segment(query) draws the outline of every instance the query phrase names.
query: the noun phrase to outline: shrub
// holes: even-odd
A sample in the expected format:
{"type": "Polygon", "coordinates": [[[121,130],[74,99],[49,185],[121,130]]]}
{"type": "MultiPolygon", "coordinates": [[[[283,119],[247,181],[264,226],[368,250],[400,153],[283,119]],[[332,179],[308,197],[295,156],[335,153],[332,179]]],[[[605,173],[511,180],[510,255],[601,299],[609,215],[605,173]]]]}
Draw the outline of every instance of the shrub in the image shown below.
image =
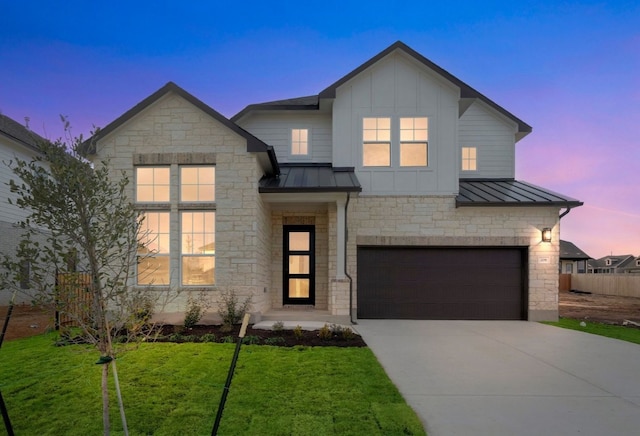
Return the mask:
{"type": "Polygon", "coordinates": [[[249,310],[251,303],[251,296],[249,296],[240,304],[239,298],[233,290],[226,292],[221,292],[218,304],[218,313],[222,319],[223,325],[229,327],[235,324],[239,324],[245,313],[249,310]]]}
{"type": "Polygon", "coordinates": [[[282,332],[284,329],[284,322],[282,321],[276,321],[272,326],[272,330],[275,332],[282,332]]]}
{"type": "Polygon", "coordinates": [[[265,344],[268,345],[277,345],[284,344],[285,342],[284,338],[282,337],[270,337],[265,340],[265,344]]]}
{"type": "Polygon", "coordinates": [[[207,334],[203,334],[200,339],[201,339],[202,342],[214,342],[216,341],[216,337],[215,334],[211,333],[205,333],[207,334]]]}
{"type": "Polygon", "coordinates": [[[299,340],[303,338],[304,334],[301,326],[297,324],[293,330],[293,333],[295,337],[295,338],[299,340]]]}
{"type": "Polygon", "coordinates": [[[207,300],[205,292],[200,292],[198,296],[194,299],[193,295],[189,295],[187,302],[187,306],[185,311],[184,326],[186,329],[192,328],[200,321],[205,312],[210,306],[210,304],[207,300]]]}
{"type": "Polygon", "coordinates": [[[242,340],[243,344],[254,345],[259,344],[260,342],[260,337],[255,335],[246,335],[242,340]]]}
{"type": "Polygon", "coordinates": [[[170,335],[169,335],[168,339],[170,342],[174,342],[178,343],[183,342],[183,335],[179,333],[174,333],[170,335]]]}
{"type": "Polygon", "coordinates": [[[330,328],[326,323],[319,331],[318,334],[319,338],[323,340],[330,340],[332,337],[332,332],[330,328]]]}
{"type": "Polygon", "coordinates": [[[342,329],[342,338],[346,340],[350,340],[354,339],[355,335],[355,334],[351,328],[347,327],[346,327],[342,329]]]}
{"type": "Polygon", "coordinates": [[[222,339],[222,343],[234,343],[235,341],[234,337],[232,336],[224,336],[222,339]]]}
{"type": "Polygon", "coordinates": [[[330,327],[331,332],[334,337],[336,337],[340,336],[343,330],[343,328],[341,325],[335,324],[331,324],[330,327]]]}

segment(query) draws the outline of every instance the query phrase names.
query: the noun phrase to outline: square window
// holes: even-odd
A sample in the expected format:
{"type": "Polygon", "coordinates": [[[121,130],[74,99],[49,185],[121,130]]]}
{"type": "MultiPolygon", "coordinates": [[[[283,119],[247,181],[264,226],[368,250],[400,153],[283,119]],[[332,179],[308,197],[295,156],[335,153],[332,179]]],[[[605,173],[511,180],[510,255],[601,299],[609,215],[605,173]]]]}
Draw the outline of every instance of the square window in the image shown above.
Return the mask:
{"type": "Polygon", "coordinates": [[[309,154],[308,145],[308,129],[292,129],[291,138],[291,154],[298,156],[305,156],[309,154]]]}
{"type": "Polygon", "coordinates": [[[406,167],[407,166],[428,166],[427,147],[427,143],[408,142],[408,143],[400,143],[400,166],[406,167]]]}
{"type": "Polygon", "coordinates": [[[363,166],[390,166],[390,143],[363,143],[363,166]]]}
{"type": "Polygon", "coordinates": [[[141,202],[170,202],[170,167],[136,167],[136,201],[141,202]]]}
{"type": "Polygon", "coordinates": [[[180,169],[180,200],[183,202],[211,202],[215,201],[215,166],[200,167],[194,166],[182,166],[180,169]]]}

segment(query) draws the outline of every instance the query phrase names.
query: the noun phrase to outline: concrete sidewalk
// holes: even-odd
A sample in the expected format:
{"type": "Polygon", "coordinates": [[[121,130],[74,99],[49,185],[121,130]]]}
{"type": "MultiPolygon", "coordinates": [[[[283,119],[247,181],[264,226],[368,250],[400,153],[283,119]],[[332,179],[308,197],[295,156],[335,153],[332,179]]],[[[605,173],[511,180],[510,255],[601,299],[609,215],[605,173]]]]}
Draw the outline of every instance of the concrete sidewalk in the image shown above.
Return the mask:
{"type": "Polygon", "coordinates": [[[409,404],[420,416],[430,436],[477,435],[626,435],[640,434],[640,345],[530,322],[516,321],[439,321],[359,320],[355,328],[363,337],[409,404]]]}

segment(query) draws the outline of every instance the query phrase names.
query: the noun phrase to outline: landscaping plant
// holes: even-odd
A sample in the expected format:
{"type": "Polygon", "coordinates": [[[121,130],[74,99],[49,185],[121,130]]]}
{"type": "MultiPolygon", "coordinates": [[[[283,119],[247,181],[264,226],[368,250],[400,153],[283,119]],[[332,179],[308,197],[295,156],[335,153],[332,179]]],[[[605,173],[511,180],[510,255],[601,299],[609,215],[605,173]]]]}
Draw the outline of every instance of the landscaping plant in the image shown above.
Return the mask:
{"type": "MultiPolygon", "coordinates": [[[[126,342],[115,338],[125,334],[139,334],[150,320],[154,305],[149,299],[145,291],[137,291],[130,286],[140,247],[138,240],[141,220],[139,214],[127,197],[128,177],[124,172],[117,177],[110,173],[108,162],[99,162],[94,166],[86,158],[86,145],[81,138],[71,138],[68,122],[64,119],[67,140],[38,143],[40,153],[30,161],[18,159],[6,162],[15,177],[8,184],[16,199],[14,203],[25,211],[27,217],[18,223],[23,233],[15,256],[4,256],[2,260],[3,272],[0,278],[2,287],[20,286],[27,278],[38,303],[55,305],[58,315],[82,331],[83,340],[94,345],[101,355],[97,363],[102,364],[103,425],[105,434],[110,434],[108,376],[111,367],[116,383],[118,378],[115,362],[118,343],[126,342]]],[[[118,384],[115,384],[122,422],[126,422],[118,384]]]]}

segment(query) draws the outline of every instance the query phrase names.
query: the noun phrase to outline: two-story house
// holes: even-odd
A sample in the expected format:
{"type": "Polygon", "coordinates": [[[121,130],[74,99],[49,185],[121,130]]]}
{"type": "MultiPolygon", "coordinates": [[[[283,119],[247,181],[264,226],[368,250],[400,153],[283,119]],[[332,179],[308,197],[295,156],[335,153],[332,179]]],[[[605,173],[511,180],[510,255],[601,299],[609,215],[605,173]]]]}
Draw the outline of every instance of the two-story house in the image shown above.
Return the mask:
{"type": "Polygon", "coordinates": [[[229,120],[173,83],[169,83],[103,129],[91,139],[94,159],[109,158],[115,175],[124,170],[134,182],[130,195],[145,215],[146,245],[153,256],[138,266],[136,285],[158,289],[210,291],[214,300],[218,291],[232,289],[240,295],[252,295],[254,313],[302,307],[354,318],[473,319],[554,320],[558,315],[559,213],[583,204],[579,201],[515,179],[515,144],[532,131],[529,125],[399,41],[315,95],[250,105],[229,120]]]}
{"type": "MultiPolygon", "coordinates": [[[[39,153],[38,143],[46,140],[14,120],[0,113],[0,197],[2,201],[2,207],[0,207],[0,232],[1,238],[0,253],[10,255],[15,253],[21,238],[22,229],[16,224],[27,217],[27,212],[15,204],[16,195],[10,192],[9,181],[16,178],[11,169],[10,163],[20,159],[24,161],[29,161],[39,153]],[[13,202],[9,203],[10,198],[13,202]]],[[[15,303],[30,303],[34,296],[28,279],[29,263],[24,263],[25,279],[17,286],[21,289],[16,295],[15,303]]],[[[7,305],[11,299],[12,293],[9,288],[2,288],[0,292],[0,305],[7,305]]]]}

